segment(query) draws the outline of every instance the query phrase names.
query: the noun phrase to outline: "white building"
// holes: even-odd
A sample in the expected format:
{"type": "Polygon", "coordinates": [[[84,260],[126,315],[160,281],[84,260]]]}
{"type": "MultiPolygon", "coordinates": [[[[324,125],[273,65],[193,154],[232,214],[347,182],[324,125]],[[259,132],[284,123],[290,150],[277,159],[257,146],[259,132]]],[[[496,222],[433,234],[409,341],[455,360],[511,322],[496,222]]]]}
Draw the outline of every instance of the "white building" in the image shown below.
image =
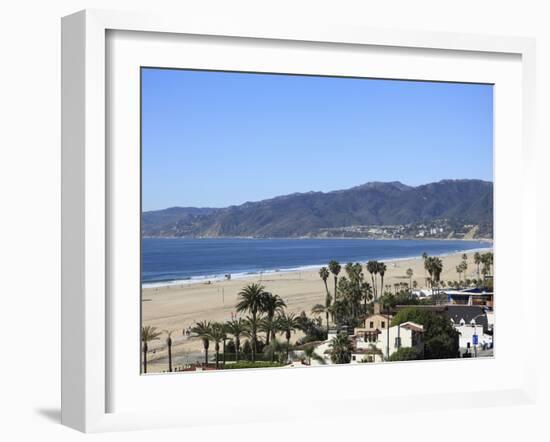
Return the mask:
{"type": "Polygon", "coordinates": [[[394,353],[401,347],[416,347],[421,353],[423,350],[423,326],[412,322],[406,322],[399,325],[366,334],[364,337],[356,339],[356,348],[358,351],[355,355],[357,360],[355,362],[352,355],[352,363],[362,361],[358,359],[359,355],[365,355],[366,359],[373,359],[372,363],[381,360],[386,359],[394,353]],[[379,355],[371,358],[369,355],[375,353],[375,348],[379,355]]]}

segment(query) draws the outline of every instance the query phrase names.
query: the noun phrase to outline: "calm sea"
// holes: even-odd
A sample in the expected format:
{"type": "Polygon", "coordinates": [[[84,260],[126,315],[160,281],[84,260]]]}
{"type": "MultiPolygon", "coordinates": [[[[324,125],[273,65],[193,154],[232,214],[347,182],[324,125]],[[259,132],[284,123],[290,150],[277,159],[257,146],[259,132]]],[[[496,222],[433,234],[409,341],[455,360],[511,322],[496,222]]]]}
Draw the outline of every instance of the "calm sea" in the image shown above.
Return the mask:
{"type": "Polygon", "coordinates": [[[426,240],[376,240],[354,239],[235,239],[231,238],[201,239],[171,239],[143,238],[142,243],[142,283],[146,286],[176,284],[197,280],[223,278],[227,273],[236,278],[256,273],[289,271],[326,265],[332,258],[344,264],[348,262],[364,262],[370,259],[386,260],[419,257],[424,252],[430,255],[441,255],[490,247],[489,243],[476,241],[426,240]]]}

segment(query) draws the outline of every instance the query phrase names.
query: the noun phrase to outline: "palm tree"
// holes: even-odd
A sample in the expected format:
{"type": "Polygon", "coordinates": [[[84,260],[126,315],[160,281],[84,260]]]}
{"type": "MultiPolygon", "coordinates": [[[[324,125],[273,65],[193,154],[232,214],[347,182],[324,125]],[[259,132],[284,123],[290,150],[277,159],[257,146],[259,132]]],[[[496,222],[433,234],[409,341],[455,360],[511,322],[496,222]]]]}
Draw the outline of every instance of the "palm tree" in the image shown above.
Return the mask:
{"type": "Polygon", "coordinates": [[[257,341],[257,335],[258,313],[260,313],[264,304],[265,294],[265,288],[263,285],[256,283],[252,283],[245,286],[238,294],[238,302],[236,305],[237,312],[249,312],[251,316],[249,323],[251,327],[252,351],[252,362],[255,362],[257,341]]]}
{"type": "Polygon", "coordinates": [[[319,275],[320,277],[323,281],[325,286],[326,293],[329,294],[328,286],[327,282],[328,278],[330,275],[329,270],[326,268],[328,267],[321,267],[319,271],[319,275]]]}
{"type": "Polygon", "coordinates": [[[474,255],[474,263],[476,264],[477,268],[477,277],[479,280],[480,276],[480,265],[482,261],[481,260],[481,256],[479,252],[476,252],[474,255]]]}
{"type": "Polygon", "coordinates": [[[224,326],[222,323],[214,322],[211,327],[210,336],[215,345],[215,354],[216,352],[215,364],[216,368],[219,368],[219,357],[220,343],[226,339],[226,335],[224,326]]]}
{"type": "MultiPolygon", "coordinates": [[[[271,318],[267,316],[260,320],[258,326],[259,331],[265,332],[267,337],[271,336],[272,339],[274,339],[276,335],[280,330],[278,318],[271,318]]],[[[270,340],[266,340],[266,345],[269,345],[270,340]]]]}
{"type": "MultiPolygon", "coordinates": [[[[383,291],[383,288],[384,276],[387,269],[386,265],[382,262],[378,263],[378,273],[380,274],[381,280],[381,291],[383,291]]],[[[382,294],[383,296],[383,293],[382,294]]]]}
{"type": "Polygon", "coordinates": [[[427,270],[426,265],[426,261],[428,257],[428,254],[425,252],[422,253],[422,258],[424,262],[424,267],[425,279],[425,283],[427,286],[427,277],[426,272],[427,270]]]}
{"type": "Polygon", "coordinates": [[[167,335],[166,341],[168,354],[168,360],[169,372],[172,372],[172,340],[171,336],[175,330],[164,330],[164,331],[167,335]]]}
{"type": "Polygon", "coordinates": [[[328,265],[330,272],[332,272],[334,276],[334,300],[336,300],[337,296],[337,286],[338,274],[339,274],[341,270],[341,266],[337,261],[333,260],[331,260],[328,265]]]}
{"type": "Polygon", "coordinates": [[[343,364],[350,363],[351,359],[351,354],[353,349],[353,345],[346,333],[340,333],[332,339],[329,344],[330,350],[330,356],[333,363],[338,364],[343,364]]]}
{"type": "MultiPolygon", "coordinates": [[[[269,320],[273,321],[276,313],[282,312],[286,306],[286,304],[280,296],[272,294],[273,293],[266,292],[264,296],[261,308],[261,311],[266,314],[266,316],[269,320]]],[[[271,337],[275,335],[274,331],[271,335],[269,332],[266,336],[266,345],[268,345],[271,337]]]]}
{"type": "MultiPolygon", "coordinates": [[[[314,315],[318,315],[325,314],[327,323],[326,322],[327,333],[327,337],[328,335],[329,329],[329,325],[328,321],[330,306],[327,308],[325,305],[321,304],[317,304],[312,307],[311,312],[314,315]]],[[[321,328],[322,326],[322,321],[321,323],[321,328]]]]}
{"type": "Polygon", "coordinates": [[[287,314],[283,313],[278,316],[280,330],[285,333],[286,343],[286,361],[288,362],[290,343],[291,334],[300,326],[299,318],[293,313],[287,314]]]}
{"type": "Polygon", "coordinates": [[[265,356],[269,358],[271,362],[274,362],[275,356],[277,354],[281,355],[286,349],[286,348],[276,337],[271,340],[271,341],[269,345],[265,347],[264,354],[265,356]]]}
{"type": "Polygon", "coordinates": [[[367,311],[367,302],[371,300],[373,295],[372,287],[369,283],[365,283],[363,292],[364,298],[363,297],[364,303],[364,309],[365,319],[366,321],[367,311]]]}
{"type": "Polygon", "coordinates": [[[456,266],[456,272],[458,273],[459,281],[461,281],[462,266],[461,265],[457,265],[459,266],[456,266]]]}
{"type": "MultiPolygon", "coordinates": [[[[463,260],[460,265],[461,265],[462,269],[463,274],[464,272],[464,274],[465,279],[467,275],[466,274],[468,266],[467,260],[463,260]]],[[[466,256],[464,253],[463,257],[466,256]]]]}
{"type": "Polygon", "coordinates": [[[328,336],[329,326],[329,310],[332,302],[332,298],[329,291],[327,283],[328,278],[330,274],[329,273],[328,269],[325,267],[323,267],[319,270],[319,274],[324,283],[326,292],[325,303],[325,309],[327,330],[327,334],[328,336]]]}
{"type": "Polygon", "coordinates": [[[412,289],[412,280],[413,272],[412,268],[408,268],[406,272],[406,274],[409,278],[409,288],[412,289]]]}
{"type": "Polygon", "coordinates": [[[210,341],[212,338],[212,325],[210,321],[199,321],[192,327],[191,331],[197,335],[202,341],[205,354],[205,365],[208,365],[208,352],[210,341]]]}
{"type": "Polygon", "coordinates": [[[318,355],[315,351],[315,346],[311,344],[310,344],[304,347],[304,353],[307,359],[308,359],[308,363],[311,367],[311,361],[314,360],[318,362],[323,365],[327,363],[326,362],[322,356],[318,355]]]}
{"type": "Polygon", "coordinates": [[[377,290],[375,278],[377,273],[378,273],[378,262],[374,260],[369,260],[366,266],[367,270],[371,275],[373,289],[374,297],[375,301],[377,298],[377,290]]]}
{"type": "Polygon", "coordinates": [[[485,277],[491,273],[491,267],[493,264],[494,257],[492,252],[486,252],[488,253],[484,253],[481,257],[481,261],[483,265],[482,272],[482,273],[485,277]]]}
{"type": "Polygon", "coordinates": [[[240,361],[239,360],[240,342],[240,337],[248,337],[249,335],[248,330],[248,326],[246,322],[240,318],[239,319],[231,321],[226,325],[226,329],[228,333],[234,336],[236,356],[236,362],[240,361]]]}
{"type": "Polygon", "coordinates": [[[142,347],[143,355],[143,373],[147,374],[147,360],[148,344],[150,341],[157,340],[161,334],[161,332],[157,331],[157,328],[152,326],[143,326],[141,330],[141,340],[143,344],[143,349],[142,347]]]}

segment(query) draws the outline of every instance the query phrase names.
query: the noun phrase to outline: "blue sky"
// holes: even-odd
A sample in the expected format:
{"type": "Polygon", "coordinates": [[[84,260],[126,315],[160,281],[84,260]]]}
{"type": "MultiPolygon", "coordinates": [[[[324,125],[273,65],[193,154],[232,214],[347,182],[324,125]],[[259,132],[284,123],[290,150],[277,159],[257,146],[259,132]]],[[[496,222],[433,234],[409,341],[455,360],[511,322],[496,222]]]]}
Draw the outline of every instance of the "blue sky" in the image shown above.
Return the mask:
{"type": "Polygon", "coordinates": [[[142,193],[143,211],[177,206],[218,207],[263,199],[294,192],[327,191],[347,188],[371,181],[400,181],[409,185],[417,185],[444,179],[473,178],[493,181],[493,87],[488,85],[381,80],[155,69],[142,69],[142,193]]]}

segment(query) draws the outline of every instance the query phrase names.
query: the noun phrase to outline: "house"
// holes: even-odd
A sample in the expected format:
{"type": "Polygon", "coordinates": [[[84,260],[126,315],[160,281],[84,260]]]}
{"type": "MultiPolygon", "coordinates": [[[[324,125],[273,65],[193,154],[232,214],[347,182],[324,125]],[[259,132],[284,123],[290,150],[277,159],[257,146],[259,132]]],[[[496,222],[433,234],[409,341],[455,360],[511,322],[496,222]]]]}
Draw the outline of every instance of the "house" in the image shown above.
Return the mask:
{"type": "MultiPolygon", "coordinates": [[[[355,355],[356,359],[363,354],[367,360],[372,359],[372,363],[377,360],[383,360],[390,356],[401,347],[412,347],[416,348],[423,353],[423,336],[424,330],[422,325],[409,321],[396,326],[391,327],[378,330],[376,332],[368,333],[363,336],[356,336],[355,345],[357,352],[355,355]]],[[[352,363],[355,362],[352,354],[352,363]]],[[[361,360],[357,360],[356,362],[362,362],[361,360]]]]}
{"type": "Polygon", "coordinates": [[[374,334],[378,333],[382,330],[388,327],[391,322],[392,316],[380,313],[380,307],[379,303],[374,303],[374,313],[365,319],[364,327],[356,327],[354,330],[354,336],[364,337],[365,335],[370,336],[374,334]]]}
{"type": "Polygon", "coordinates": [[[454,305],[447,305],[445,311],[447,316],[455,328],[467,325],[475,325],[486,333],[489,329],[489,324],[486,309],[480,306],[454,305]]]}
{"type": "Polygon", "coordinates": [[[492,318],[492,311],[490,316],[488,315],[489,311],[485,308],[480,306],[454,305],[448,305],[446,312],[455,329],[459,332],[459,348],[461,356],[467,353],[472,353],[475,346],[474,335],[477,335],[477,347],[492,347],[493,343],[492,333],[493,329],[492,318]]]}

